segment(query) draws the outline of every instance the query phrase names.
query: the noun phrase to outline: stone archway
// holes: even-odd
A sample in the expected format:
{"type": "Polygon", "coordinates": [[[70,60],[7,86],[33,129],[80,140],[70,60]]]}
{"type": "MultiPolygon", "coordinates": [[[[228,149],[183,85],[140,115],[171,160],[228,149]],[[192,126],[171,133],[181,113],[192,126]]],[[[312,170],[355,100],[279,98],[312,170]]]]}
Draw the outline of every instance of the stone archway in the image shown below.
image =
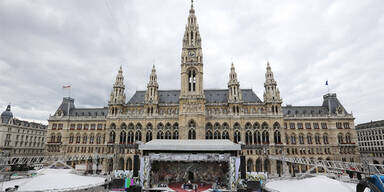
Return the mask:
{"type": "Polygon", "coordinates": [[[256,161],[256,172],[262,172],[262,162],[260,158],[259,157],[256,161]]]}
{"type": "Polygon", "coordinates": [[[113,170],[113,159],[108,159],[108,163],[107,161],[108,165],[108,169],[107,169],[109,172],[113,170]]]}
{"type": "Polygon", "coordinates": [[[269,159],[265,159],[264,162],[264,172],[271,173],[271,167],[270,160],[269,159]]]}
{"type": "Polygon", "coordinates": [[[129,157],[127,160],[126,165],[127,163],[126,168],[128,170],[132,170],[132,159],[129,157]]]}
{"type": "Polygon", "coordinates": [[[253,168],[254,167],[253,164],[253,160],[252,159],[248,159],[247,162],[247,170],[245,171],[249,172],[253,172],[254,171],[253,168]]]}
{"type": "Polygon", "coordinates": [[[121,156],[121,158],[119,158],[118,165],[118,170],[125,170],[124,167],[124,160],[121,156]]]}
{"type": "Polygon", "coordinates": [[[278,160],[276,160],[276,170],[279,177],[283,174],[283,165],[282,161],[278,160]]]}

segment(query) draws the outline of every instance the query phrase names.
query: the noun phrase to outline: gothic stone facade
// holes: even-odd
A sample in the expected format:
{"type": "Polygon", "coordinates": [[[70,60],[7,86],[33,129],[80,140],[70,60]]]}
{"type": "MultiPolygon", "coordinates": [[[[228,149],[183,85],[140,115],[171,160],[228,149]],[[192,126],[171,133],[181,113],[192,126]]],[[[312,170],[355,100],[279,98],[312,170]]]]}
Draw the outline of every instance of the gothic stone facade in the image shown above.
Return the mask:
{"type": "MultiPolygon", "coordinates": [[[[155,66],[154,65],[145,91],[137,91],[126,103],[125,87],[122,67],[119,70],[109,100],[108,108],[76,108],[72,98],[65,98],[55,114],[49,118],[49,128],[48,153],[53,154],[111,154],[113,158],[98,160],[105,172],[114,169],[132,169],[133,154],[141,152],[136,150],[135,142],[147,142],[153,139],[229,139],[236,143],[240,142],[244,143],[242,154],[247,157],[247,171],[267,171],[275,174],[281,171],[281,165],[275,161],[269,160],[269,155],[282,155],[296,157],[350,161],[359,161],[356,133],[354,127],[354,117],[349,113],[345,109],[334,94],[327,94],[323,96],[323,104],[318,106],[282,106],[282,99],[269,62],[266,68],[263,101],[250,89],[241,89],[233,63],[229,76],[228,89],[203,89],[203,55],[199,30],[193,6],[191,6],[183,39],[183,45],[181,53],[181,90],[159,90],[155,66]],[[57,141],[58,136],[63,139],[57,141]]],[[[294,168],[303,171],[306,167],[294,168]]]]}

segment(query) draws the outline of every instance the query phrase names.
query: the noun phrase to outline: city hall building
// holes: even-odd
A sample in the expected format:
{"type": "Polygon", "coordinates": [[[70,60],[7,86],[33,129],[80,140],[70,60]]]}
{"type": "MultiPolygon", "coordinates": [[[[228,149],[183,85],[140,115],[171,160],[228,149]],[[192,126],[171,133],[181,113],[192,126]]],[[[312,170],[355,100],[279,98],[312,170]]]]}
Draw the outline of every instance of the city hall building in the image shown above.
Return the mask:
{"type": "MultiPolygon", "coordinates": [[[[247,172],[267,172],[272,175],[282,174],[282,163],[268,158],[272,155],[283,155],[289,157],[300,157],[353,162],[360,161],[353,115],[345,109],[334,93],[329,93],[320,98],[317,106],[302,106],[284,105],[270,63],[266,65],[263,97],[258,97],[252,89],[241,89],[233,62],[230,68],[228,89],[203,89],[204,63],[201,38],[194,9],[192,4],[182,40],[181,63],[173,65],[181,67],[181,87],[177,87],[173,90],[160,90],[154,65],[150,75],[146,90],[136,91],[131,98],[126,98],[123,71],[122,66],[118,71],[109,99],[108,106],[97,108],[77,108],[73,98],[64,98],[57,110],[49,119],[47,146],[48,155],[80,155],[91,156],[98,154],[100,158],[91,161],[97,161],[97,169],[106,172],[114,170],[132,170],[134,156],[153,158],[152,168],[157,167],[158,171],[145,170],[151,183],[160,180],[178,180],[174,177],[203,178],[198,172],[191,171],[185,176],[166,174],[175,172],[172,167],[182,167],[186,165],[176,165],[185,158],[199,159],[209,165],[215,162],[228,162],[223,165],[218,164],[214,166],[226,166],[230,172],[231,168],[230,158],[245,156],[247,172]],[[175,164],[168,169],[162,158],[176,159],[175,164]],[[212,154],[218,161],[208,161],[212,154]],[[203,155],[190,157],[190,154],[201,154],[203,155]]],[[[301,166],[291,166],[290,171],[305,171],[309,167],[301,166]]],[[[67,162],[72,165],[88,163],[89,160],[67,162]]],[[[224,173],[208,173],[220,175],[224,173]]],[[[147,160],[146,165],[152,162],[147,160]]],[[[210,169],[204,171],[215,171],[210,169]]]]}

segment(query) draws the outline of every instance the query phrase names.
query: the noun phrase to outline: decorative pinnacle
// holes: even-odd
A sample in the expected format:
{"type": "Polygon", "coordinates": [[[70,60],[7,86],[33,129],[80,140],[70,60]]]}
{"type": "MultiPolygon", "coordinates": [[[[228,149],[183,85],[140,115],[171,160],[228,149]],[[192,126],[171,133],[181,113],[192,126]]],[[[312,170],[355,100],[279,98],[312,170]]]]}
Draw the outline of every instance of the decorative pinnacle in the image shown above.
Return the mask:
{"type": "Polygon", "coordinates": [[[191,0],[191,9],[193,9],[193,0],[191,0]]]}

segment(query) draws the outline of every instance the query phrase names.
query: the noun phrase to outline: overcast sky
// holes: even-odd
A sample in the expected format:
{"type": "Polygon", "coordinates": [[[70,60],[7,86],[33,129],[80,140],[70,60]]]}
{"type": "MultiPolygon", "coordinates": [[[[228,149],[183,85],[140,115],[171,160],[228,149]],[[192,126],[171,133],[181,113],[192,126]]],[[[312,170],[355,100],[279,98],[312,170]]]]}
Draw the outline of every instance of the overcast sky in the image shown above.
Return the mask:
{"type": "MultiPolygon", "coordinates": [[[[92,0],[86,1],[70,0],[42,1],[0,0],[0,112],[5,110],[7,104],[11,103],[14,116],[23,119],[46,122],[50,114],[54,113],[62,100],[68,93],[61,89],[63,85],[72,84],[71,96],[75,98],[76,107],[99,107],[106,106],[119,66],[123,66],[126,87],[127,101],[137,89],[145,91],[152,65],[156,65],[159,85],[160,89],[180,89],[180,60],[183,35],[190,5],[190,0],[92,0]]],[[[315,0],[309,1],[241,0],[195,0],[195,8],[201,34],[204,59],[204,88],[226,88],[230,69],[230,62],[234,62],[240,83],[242,88],[252,88],[261,99],[263,97],[266,62],[269,61],[280,89],[284,104],[301,105],[322,105],[322,95],[328,92],[324,81],[329,80],[330,91],[335,92],[347,111],[352,112],[356,118],[355,123],[383,119],[384,99],[384,0],[315,0]]]]}

